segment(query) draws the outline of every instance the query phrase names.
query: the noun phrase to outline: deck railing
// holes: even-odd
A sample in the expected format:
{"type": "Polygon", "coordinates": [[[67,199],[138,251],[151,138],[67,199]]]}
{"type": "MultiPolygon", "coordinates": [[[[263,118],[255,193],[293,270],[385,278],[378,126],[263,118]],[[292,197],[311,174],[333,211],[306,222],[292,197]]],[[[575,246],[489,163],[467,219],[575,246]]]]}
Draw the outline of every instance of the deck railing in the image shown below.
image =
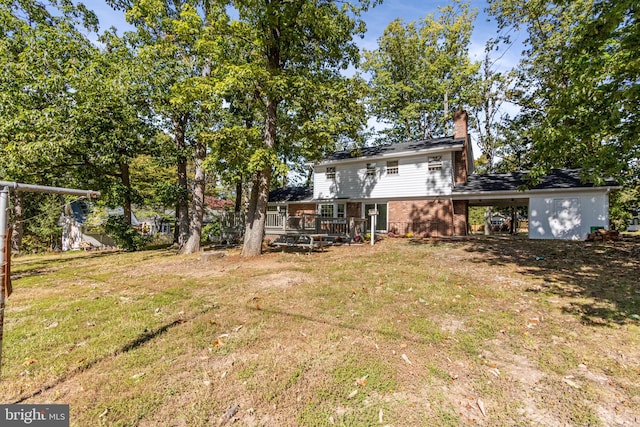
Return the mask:
{"type": "Polygon", "coordinates": [[[268,212],[266,226],[268,231],[294,233],[298,232],[303,233],[318,233],[327,234],[331,236],[341,236],[353,238],[356,235],[365,233],[366,219],[352,217],[346,218],[326,217],[322,217],[316,214],[303,214],[299,216],[285,216],[276,212],[268,212]]]}

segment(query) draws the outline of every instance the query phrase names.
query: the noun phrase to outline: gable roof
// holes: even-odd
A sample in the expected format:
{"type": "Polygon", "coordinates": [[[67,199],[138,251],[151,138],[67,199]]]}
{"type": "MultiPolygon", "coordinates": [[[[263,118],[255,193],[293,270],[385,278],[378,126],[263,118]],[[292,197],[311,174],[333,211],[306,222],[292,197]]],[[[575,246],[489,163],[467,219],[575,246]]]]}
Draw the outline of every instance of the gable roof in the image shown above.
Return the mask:
{"type": "Polygon", "coordinates": [[[448,149],[453,151],[462,150],[466,138],[455,138],[452,136],[437,138],[427,139],[395,144],[391,144],[368,147],[350,150],[337,151],[328,156],[316,164],[325,164],[349,160],[377,158],[382,157],[390,157],[400,155],[409,155],[417,153],[433,151],[440,151],[448,149]]]}
{"type": "Polygon", "coordinates": [[[269,193],[269,202],[309,202],[313,200],[313,188],[309,186],[299,186],[297,187],[287,187],[274,190],[269,193]]]}
{"type": "Polygon", "coordinates": [[[522,171],[500,174],[478,174],[470,175],[466,183],[456,185],[453,190],[453,194],[460,193],[506,192],[518,191],[523,189],[530,190],[553,190],[604,187],[616,187],[619,185],[611,178],[606,179],[604,184],[597,186],[590,182],[583,182],[580,177],[581,169],[552,169],[550,173],[542,178],[539,183],[529,188],[527,186],[528,171],[522,171]]]}

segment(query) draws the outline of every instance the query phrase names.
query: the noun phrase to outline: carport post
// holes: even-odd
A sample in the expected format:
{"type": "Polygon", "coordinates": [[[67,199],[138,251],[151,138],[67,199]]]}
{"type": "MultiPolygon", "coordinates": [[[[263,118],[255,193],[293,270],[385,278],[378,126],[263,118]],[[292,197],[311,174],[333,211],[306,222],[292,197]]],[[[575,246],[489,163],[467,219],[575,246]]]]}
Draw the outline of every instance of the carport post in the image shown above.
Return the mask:
{"type": "Polygon", "coordinates": [[[8,196],[9,190],[5,185],[0,190],[0,252],[1,256],[0,269],[0,370],[2,365],[2,342],[5,305],[5,290],[3,284],[9,278],[5,278],[5,264],[7,260],[5,258],[5,236],[7,224],[7,218],[8,196]]]}

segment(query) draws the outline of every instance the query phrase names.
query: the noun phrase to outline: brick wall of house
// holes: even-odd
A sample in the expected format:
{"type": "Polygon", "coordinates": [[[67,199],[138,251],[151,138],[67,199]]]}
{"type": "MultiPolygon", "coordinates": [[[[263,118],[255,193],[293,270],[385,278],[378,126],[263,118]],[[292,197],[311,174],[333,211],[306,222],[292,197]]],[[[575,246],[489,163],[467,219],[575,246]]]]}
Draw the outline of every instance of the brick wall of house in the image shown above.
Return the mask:
{"type": "Polygon", "coordinates": [[[288,204],[288,216],[302,216],[302,214],[316,214],[316,203],[297,203],[295,204],[288,204]]]}
{"type": "Polygon", "coordinates": [[[457,200],[453,202],[453,223],[454,235],[458,236],[462,236],[467,235],[468,225],[468,201],[464,200],[457,200]]]}
{"type": "Polygon", "coordinates": [[[466,111],[457,111],[454,115],[454,138],[465,138],[464,147],[462,151],[455,152],[454,161],[454,174],[455,178],[454,181],[456,184],[460,183],[464,183],[467,181],[468,173],[468,152],[469,148],[468,133],[468,117],[466,111]]]}
{"type": "Polygon", "coordinates": [[[428,231],[431,236],[449,236],[454,235],[453,218],[453,205],[451,200],[419,200],[415,201],[390,201],[388,204],[388,213],[389,231],[393,231],[400,234],[405,234],[408,232],[415,234],[421,234],[428,231]]]}

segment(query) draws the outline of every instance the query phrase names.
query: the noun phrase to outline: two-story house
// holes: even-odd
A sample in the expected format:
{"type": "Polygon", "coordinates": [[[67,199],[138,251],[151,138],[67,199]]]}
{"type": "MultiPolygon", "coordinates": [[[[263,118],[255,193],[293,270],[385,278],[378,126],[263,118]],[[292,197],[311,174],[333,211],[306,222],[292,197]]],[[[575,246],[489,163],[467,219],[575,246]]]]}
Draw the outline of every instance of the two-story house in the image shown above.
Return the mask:
{"type": "Polygon", "coordinates": [[[267,223],[267,234],[277,233],[282,230],[310,229],[314,228],[334,234],[345,234],[356,225],[366,232],[370,231],[369,214],[376,211],[375,232],[409,233],[436,236],[466,235],[468,231],[468,206],[529,206],[530,229],[529,236],[535,238],[583,239],[592,227],[608,227],[608,191],[616,185],[609,180],[606,186],[598,187],[580,181],[579,170],[556,170],[537,186],[522,192],[526,177],[525,173],[473,175],[473,154],[469,140],[466,111],[455,113],[453,136],[337,152],[314,164],[313,188],[285,188],[271,192],[267,223]]]}

